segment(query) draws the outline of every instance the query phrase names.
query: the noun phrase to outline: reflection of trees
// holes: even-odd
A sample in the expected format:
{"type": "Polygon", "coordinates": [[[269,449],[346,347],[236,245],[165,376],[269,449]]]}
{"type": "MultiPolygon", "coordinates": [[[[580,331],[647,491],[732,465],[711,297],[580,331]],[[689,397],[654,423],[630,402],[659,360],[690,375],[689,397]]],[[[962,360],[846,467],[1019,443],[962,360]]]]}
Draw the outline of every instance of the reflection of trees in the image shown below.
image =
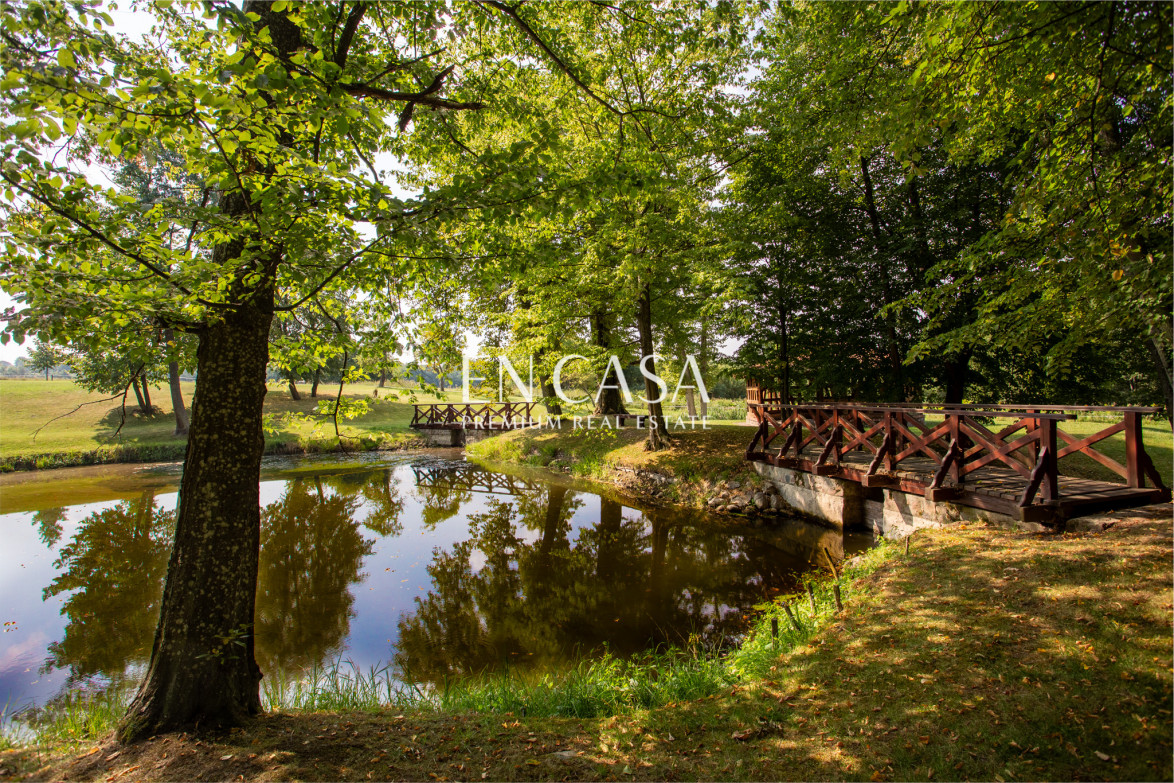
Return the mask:
{"type": "Polygon", "coordinates": [[[434,484],[419,484],[416,488],[416,492],[420,498],[424,507],[422,513],[422,521],[427,528],[432,528],[453,517],[459,512],[462,505],[470,501],[473,493],[468,489],[448,483],[439,482],[434,484]]]}
{"type": "Polygon", "coordinates": [[[68,618],[62,640],[49,644],[46,668],[71,667],[71,679],[77,680],[101,672],[116,680],[131,662],[146,661],[153,638],[174,525],[174,512],[156,508],[153,493],[145,491],[138,501],[125,501],[112,508],[93,513],[81,522],[72,540],[64,546],[55,565],[61,572],[44,591],[46,598],[74,591],[65,601],[61,612],[68,618]]]}
{"type": "Polygon", "coordinates": [[[650,511],[637,518],[625,518],[621,504],[602,498],[598,523],[580,530],[573,545],[569,537],[571,514],[580,501],[564,488],[554,486],[518,497],[514,506],[495,502],[487,513],[471,516],[470,538],[446,552],[437,551],[429,568],[434,589],[417,601],[415,612],[401,619],[396,663],[410,678],[430,681],[485,669],[506,660],[552,661],[605,644],[618,653],[630,653],[667,643],[680,644],[695,632],[716,640],[735,635],[743,628],[742,608],[760,601],[767,587],[781,585],[798,563],[762,541],[699,525],[680,525],[665,511],[650,511]]]}
{"type": "MultiPolygon", "coordinates": [[[[260,572],[257,606],[257,656],[265,669],[302,667],[319,662],[336,651],[349,632],[353,600],[349,587],[361,579],[362,558],[373,550],[373,543],[363,539],[357,520],[361,503],[367,512],[366,525],[381,535],[396,535],[401,528],[398,518],[403,503],[385,471],[322,479],[290,480],[281,498],[262,509],[260,572]]],[[[45,597],[69,594],[61,611],[68,617],[62,641],[51,643],[46,668],[70,667],[72,681],[100,673],[116,680],[134,663],[146,663],[152,641],[173,534],[174,512],[157,509],[149,492],[139,500],[124,502],[83,519],[74,538],[62,548],[57,563],[60,573],[45,590],[45,597]]],[[[44,520],[63,518],[46,513],[44,520]]]]}
{"type": "Polygon", "coordinates": [[[393,472],[386,468],[377,475],[364,482],[360,491],[370,508],[367,518],[362,524],[381,537],[399,536],[402,532],[403,525],[400,519],[405,501],[400,497],[397,483],[393,481],[393,472]]]}
{"type": "Polygon", "coordinates": [[[48,547],[54,546],[60,538],[63,531],[62,523],[66,515],[66,508],[56,508],[44,509],[34,513],[33,522],[37,526],[39,539],[48,547]]]}
{"type": "Polygon", "coordinates": [[[373,551],[373,543],[363,538],[353,517],[361,501],[354,494],[327,493],[321,480],[300,478],[290,481],[281,499],[264,507],[261,517],[261,556],[256,611],[257,657],[263,669],[307,667],[335,654],[348,633],[354,599],[348,588],[361,579],[362,559],[373,551]]]}

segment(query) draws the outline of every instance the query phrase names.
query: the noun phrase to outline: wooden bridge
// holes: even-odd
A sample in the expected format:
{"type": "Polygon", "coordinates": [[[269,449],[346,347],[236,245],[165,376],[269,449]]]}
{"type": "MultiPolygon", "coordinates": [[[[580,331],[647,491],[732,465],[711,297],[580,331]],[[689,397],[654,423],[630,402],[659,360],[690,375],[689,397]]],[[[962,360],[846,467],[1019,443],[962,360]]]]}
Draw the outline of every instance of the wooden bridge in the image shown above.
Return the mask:
{"type": "Polygon", "coordinates": [[[1031,521],[1047,521],[1171,500],[1171,494],[1143,446],[1142,417],[1158,410],[1144,407],[866,404],[786,404],[766,390],[756,389],[757,395],[748,395],[748,417],[758,428],[746,452],[747,459],[786,468],[853,481],[867,487],[885,488],[923,496],[930,501],[949,501],[1031,521]],[[1066,476],[1059,471],[1059,460],[1074,454],[1085,455],[1122,478],[1123,483],[1066,476]],[[1094,412],[1114,420],[1098,431],[1082,437],[1063,431],[1062,424],[1075,420],[1079,412],[1094,412]],[[1125,465],[1096,447],[1118,434],[1124,437],[1125,465]]]}
{"type": "Polygon", "coordinates": [[[533,414],[539,403],[513,402],[497,403],[464,403],[416,404],[412,421],[409,426],[414,429],[436,429],[451,430],[455,429],[502,430],[522,428],[534,424],[533,414]]]}

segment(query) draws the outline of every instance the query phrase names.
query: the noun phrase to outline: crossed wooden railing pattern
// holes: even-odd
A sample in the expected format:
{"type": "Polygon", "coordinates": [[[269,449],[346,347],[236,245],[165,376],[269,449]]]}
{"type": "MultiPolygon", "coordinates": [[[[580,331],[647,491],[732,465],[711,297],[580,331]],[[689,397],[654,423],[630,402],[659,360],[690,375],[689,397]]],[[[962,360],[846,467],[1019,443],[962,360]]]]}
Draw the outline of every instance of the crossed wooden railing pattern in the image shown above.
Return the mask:
{"type": "Polygon", "coordinates": [[[508,495],[517,495],[537,490],[539,486],[528,480],[508,474],[498,473],[470,464],[461,466],[445,465],[441,466],[425,465],[412,466],[417,487],[508,495]]]}
{"type": "Polygon", "coordinates": [[[955,499],[966,491],[967,478],[986,467],[1006,468],[1026,481],[1017,506],[1027,507],[1039,497],[1045,503],[1060,499],[1058,460],[1080,452],[1122,476],[1129,488],[1145,488],[1147,477],[1157,489],[1169,495],[1142,442],[1142,416],[1157,412],[1152,408],[1112,408],[1097,406],[1041,406],[913,405],[811,404],[785,405],[748,402],[750,412],[760,425],[746,453],[748,459],[793,466],[820,475],[840,473],[867,486],[894,486],[924,494],[930,500],[955,499]],[[1099,411],[1121,416],[1120,420],[1082,439],[1060,430],[1059,422],[1074,420],[1078,411],[1099,411]],[[1093,446],[1121,432],[1125,435],[1126,465],[1121,464],[1093,446]],[[918,460],[922,469],[928,464],[935,469],[928,484],[906,475],[893,475],[903,464],[918,460]],[[872,455],[866,470],[845,463],[844,457],[854,451],[872,455]],[[820,450],[816,460],[803,457],[803,449],[814,444],[820,450]],[[990,420],[1011,420],[996,430],[987,425],[990,420]],[[941,423],[927,423],[926,416],[942,417],[941,423]]]}
{"type": "Polygon", "coordinates": [[[415,404],[413,418],[409,426],[413,428],[458,428],[481,429],[507,429],[525,427],[532,423],[532,413],[539,403],[513,402],[500,403],[463,403],[415,404]]]}

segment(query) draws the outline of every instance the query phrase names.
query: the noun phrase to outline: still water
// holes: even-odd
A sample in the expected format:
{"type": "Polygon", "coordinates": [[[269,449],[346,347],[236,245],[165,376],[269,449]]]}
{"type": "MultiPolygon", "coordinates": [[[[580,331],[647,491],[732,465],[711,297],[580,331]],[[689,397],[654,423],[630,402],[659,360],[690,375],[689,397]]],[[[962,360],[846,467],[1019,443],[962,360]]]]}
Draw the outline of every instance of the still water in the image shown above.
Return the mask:
{"type": "MultiPolygon", "coordinates": [[[[682,509],[646,507],[543,472],[505,473],[475,465],[449,453],[354,459],[267,459],[261,483],[261,556],[256,613],[257,655],[262,671],[293,673],[342,658],[365,668],[391,664],[403,680],[427,682],[503,667],[562,667],[606,649],[621,655],[686,641],[693,634],[713,642],[738,638],[750,607],[794,585],[799,574],[813,567],[821,546],[840,556],[864,549],[872,540],[788,519],[761,529],[682,509]]],[[[46,702],[66,690],[115,684],[142,676],[149,656],[172,539],[178,467],[110,466],[3,478],[0,485],[0,712],[46,702]]]]}

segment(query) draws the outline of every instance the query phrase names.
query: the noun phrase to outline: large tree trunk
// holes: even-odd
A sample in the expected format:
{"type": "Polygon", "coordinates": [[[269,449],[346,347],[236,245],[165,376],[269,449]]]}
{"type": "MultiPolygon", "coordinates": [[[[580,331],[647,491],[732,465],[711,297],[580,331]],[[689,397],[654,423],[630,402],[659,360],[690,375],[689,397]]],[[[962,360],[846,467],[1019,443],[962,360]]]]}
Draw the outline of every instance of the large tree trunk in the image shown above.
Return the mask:
{"type": "Polygon", "coordinates": [[[261,711],[259,688],[261,673],[255,661],[253,628],[259,545],[259,469],[264,447],[262,417],[273,293],[266,294],[260,304],[245,305],[201,333],[197,355],[198,378],[178,507],[174,544],[168,568],[160,616],[148,672],[120,727],[119,738],[126,741],[197,724],[202,727],[233,725],[261,711]]]}
{"type": "MultiPolygon", "coordinates": [[[[703,378],[707,377],[709,341],[708,332],[708,320],[703,316],[700,323],[700,345],[699,368],[703,378]]],[[[708,404],[703,398],[700,402],[700,413],[702,417],[706,417],[708,413],[708,404]]]]}
{"type": "MultiPolygon", "coordinates": [[[[865,191],[865,206],[868,214],[877,251],[882,298],[882,305],[886,306],[892,304],[893,298],[892,283],[889,270],[888,245],[882,233],[879,214],[876,204],[875,193],[869,169],[869,159],[861,157],[860,161],[865,191]]],[[[901,350],[899,345],[894,314],[890,313],[883,317],[884,329],[887,344],[890,369],[889,389],[886,394],[890,402],[902,402],[905,398],[905,381],[901,350]]]]}
{"type": "Polygon", "coordinates": [[[779,357],[782,364],[781,369],[781,389],[778,390],[784,403],[789,403],[791,399],[790,388],[789,320],[791,299],[787,294],[788,281],[784,277],[783,270],[780,266],[776,274],[777,296],[777,303],[776,316],[780,330],[779,351],[779,357]]]}
{"type": "Polygon", "coordinates": [[[561,416],[562,412],[561,408],[561,404],[554,388],[552,380],[546,377],[540,372],[539,375],[539,382],[544,402],[549,416],[561,416]]]}
{"type": "MultiPolygon", "coordinates": [[[[650,357],[654,352],[654,345],[652,327],[650,285],[644,282],[638,302],[637,323],[642,357],[650,357]]],[[[651,451],[657,451],[667,445],[668,436],[667,425],[660,402],[648,402],[649,411],[648,434],[646,448],[651,451]]],[[[645,397],[650,400],[661,397],[661,389],[645,376],[644,381],[645,397]]],[[[656,374],[655,361],[650,359],[645,366],[650,373],[656,374]]]]}
{"type": "MultiPolygon", "coordinates": [[[[697,417],[697,410],[694,389],[690,388],[684,391],[687,414],[691,419],[697,417]]],[[[679,353],[679,360],[683,368],[687,358],[683,349],[679,353]]]]}
{"type": "Polygon", "coordinates": [[[301,401],[301,396],[296,386],[292,373],[288,377],[288,389],[292,400],[297,401],[301,401]]]}
{"type": "Polygon", "coordinates": [[[144,405],[143,412],[147,415],[151,415],[153,408],[152,403],[150,398],[149,387],[147,379],[143,376],[140,380],[144,405]]]}
{"type": "Polygon", "coordinates": [[[387,378],[387,374],[386,369],[381,369],[380,372],[379,382],[378,384],[379,388],[384,388],[386,384],[387,378]]]}
{"type": "MultiPolygon", "coordinates": [[[[628,415],[620,390],[616,388],[606,388],[600,395],[592,415],[601,416],[628,415]]],[[[611,348],[611,334],[607,310],[602,306],[595,309],[592,314],[592,325],[593,341],[596,346],[610,352],[611,348]]]]}
{"type": "Polygon", "coordinates": [[[317,398],[318,388],[321,376],[321,366],[315,369],[313,377],[311,392],[311,398],[317,398]]]}

